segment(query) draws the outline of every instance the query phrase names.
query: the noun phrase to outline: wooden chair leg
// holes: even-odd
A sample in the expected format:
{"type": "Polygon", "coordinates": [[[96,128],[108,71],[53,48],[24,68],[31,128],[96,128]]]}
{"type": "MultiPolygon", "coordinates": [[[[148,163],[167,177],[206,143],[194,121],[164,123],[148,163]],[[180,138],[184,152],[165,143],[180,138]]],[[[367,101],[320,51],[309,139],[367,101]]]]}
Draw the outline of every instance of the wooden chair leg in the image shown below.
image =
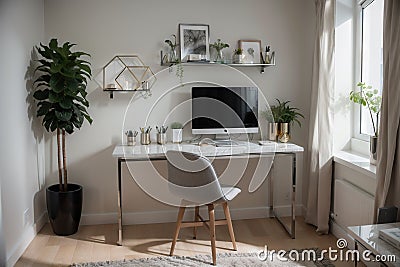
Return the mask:
{"type": "Polygon", "coordinates": [[[233,245],[233,248],[236,252],[237,248],[234,233],[232,223],[229,209],[228,204],[226,201],[224,204],[223,202],[223,208],[225,216],[227,221],[227,225],[228,227],[231,240],[231,241],[233,245]]]}
{"type": "MultiPolygon", "coordinates": [[[[199,221],[199,206],[196,206],[195,209],[194,221],[196,222],[199,221]]],[[[193,231],[193,239],[197,239],[197,228],[198,227],[194,226],[193,231]]]]}
{"type": "Polygon", "coordinates": [[[176,224],[176,228],[174,238],[171,247],[170,252],[170,256],[172,256],[174,252],[175,247],[180,230],[185,210],[185,207],[180,207],[179,210],[176,224]]]}
{"type": "Polygon", "coordinates": [[[215,224],[215,217],[214,206],[213,204],[209,204],[208,207],[209,216],[210,234],[211,243],[212,251],[212,255],[213,265],[216,265],[216,243],[215,224]]]}

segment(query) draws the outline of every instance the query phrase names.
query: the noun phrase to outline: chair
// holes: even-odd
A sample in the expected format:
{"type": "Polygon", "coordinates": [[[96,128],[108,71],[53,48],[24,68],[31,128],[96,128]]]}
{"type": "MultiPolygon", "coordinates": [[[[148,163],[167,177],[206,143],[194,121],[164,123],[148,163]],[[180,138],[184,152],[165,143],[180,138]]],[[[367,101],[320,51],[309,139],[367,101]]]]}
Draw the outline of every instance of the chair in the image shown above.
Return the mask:
{"type": "Polygon", "coordinates": [[[200,226],[206,226],[210,231],[213,265],[216,265],[216,243],[215,225],[227,225],[234,250],[237,250],[228,202],[237,196],[241,191],[239,188],[221,185],[210,161],[206,158],[192,153],[177,151],[167,151],[169,189],[171,193],[181,198],[181,203],[178,214],[176,225],[176,229],[170,251],[170,256],[173,255],[177,239],[181,228],[188,227],[193,227],[193,238],[196,239],[196,228],[200,226]],[[188,222],[182,222],[186,207],[195,207],[195,212],[194,221],[188,222]],[[219,204],[222,205],[226,219],[222,220],[215,220],[215,206],[219,204]],[[209,221],[205,221],[199,214],[199,206],[208,206],[209,221]]]}

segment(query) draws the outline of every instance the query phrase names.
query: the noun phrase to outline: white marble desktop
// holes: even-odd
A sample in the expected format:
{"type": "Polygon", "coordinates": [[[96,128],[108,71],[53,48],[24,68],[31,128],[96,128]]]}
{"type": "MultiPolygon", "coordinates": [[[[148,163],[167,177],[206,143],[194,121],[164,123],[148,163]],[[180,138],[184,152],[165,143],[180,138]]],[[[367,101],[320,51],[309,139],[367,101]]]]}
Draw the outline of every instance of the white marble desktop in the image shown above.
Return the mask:
{"type": "Polygon", "coordinates": [[[112,154],[114,158],[137,159],[142,159],[163,157],[168,150],[176,150],[198,154],[208,157],[219,157],[235,155],[263,154],[284,153],[298,153],[304,151],[303,147],[290,143],[281,143],[271,142],[271,144],[265,145],[260,145],[255,142],[240,141],[238,146],[226,147],[217,147],[210,145],[201,146],[194,144],[190,144],[184,143],[180,144],[168,143],[164,145],[153,143],[149,145],[138,145],[132,146],[120,145],[116,146],[112,154]]]}
{"type": "Polygon", "coordinates": [[[385,229],[396,228],[400,227],[400,223],[392,223],[388,224],[378,224],[372,225],[354,226],[348,227],[350,236],[351,236],[364,246],[367,249],[371,251],[376,255],[396,255],[396,262],[386,262],[385,264],[389,266],[400,266],[400,251],[385,241],[379,238],[379,230],[385,229]]]}

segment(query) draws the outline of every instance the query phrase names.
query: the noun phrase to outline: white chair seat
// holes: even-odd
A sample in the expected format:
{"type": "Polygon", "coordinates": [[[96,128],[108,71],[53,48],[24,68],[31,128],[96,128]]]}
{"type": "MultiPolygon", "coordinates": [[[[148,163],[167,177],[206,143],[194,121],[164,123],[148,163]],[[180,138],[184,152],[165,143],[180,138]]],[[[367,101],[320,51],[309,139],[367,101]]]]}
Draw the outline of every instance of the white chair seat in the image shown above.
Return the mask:
{"type": "Polygon", "coordinates": [[[223,193],[228,201],[230,201],[236,197],[241,191],[242,190],[236,187],[221,185],[221,190],[222,188],[223,193]]]}

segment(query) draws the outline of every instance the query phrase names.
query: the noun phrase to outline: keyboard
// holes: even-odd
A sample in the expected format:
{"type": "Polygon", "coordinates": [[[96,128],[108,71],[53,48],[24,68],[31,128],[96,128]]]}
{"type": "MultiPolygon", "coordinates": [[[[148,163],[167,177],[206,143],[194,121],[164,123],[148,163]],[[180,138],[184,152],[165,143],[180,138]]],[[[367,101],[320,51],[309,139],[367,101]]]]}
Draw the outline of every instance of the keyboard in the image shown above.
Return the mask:
{"type": "Polygon", "coordinates": [[[239,146],[240,144],[238,142],[230,140],[214,140],[215,145],[218,147],[226,147],[239,146]]]}

